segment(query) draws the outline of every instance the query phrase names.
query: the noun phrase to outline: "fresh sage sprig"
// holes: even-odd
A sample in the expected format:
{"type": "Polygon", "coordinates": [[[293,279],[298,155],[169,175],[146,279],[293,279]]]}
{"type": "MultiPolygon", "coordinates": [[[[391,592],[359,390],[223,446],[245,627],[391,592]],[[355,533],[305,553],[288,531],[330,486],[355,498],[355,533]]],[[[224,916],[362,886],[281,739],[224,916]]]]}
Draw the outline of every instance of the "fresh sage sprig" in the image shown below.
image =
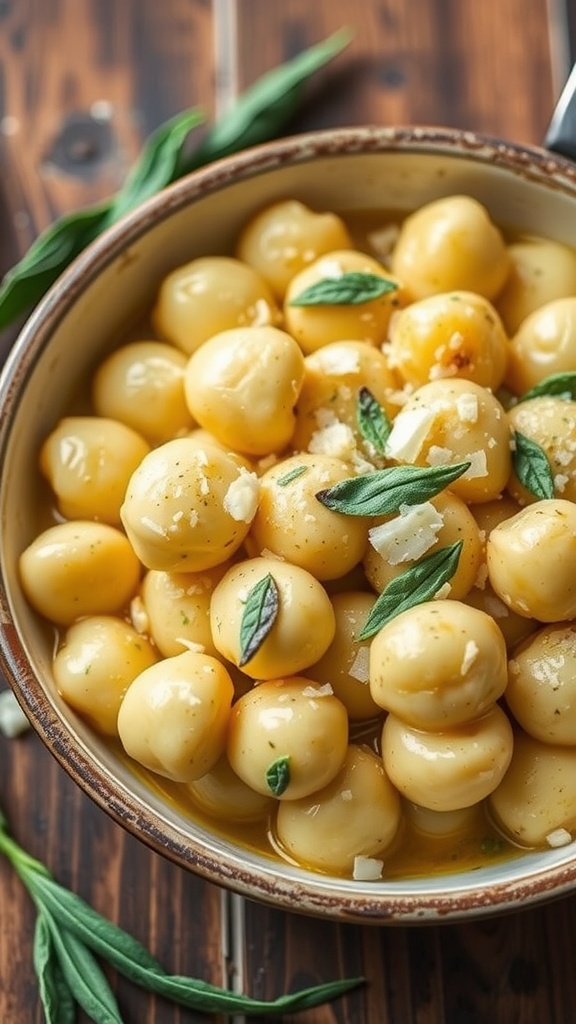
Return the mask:
{"type": "Polygon", "coordinates": [[[396,282],[371,273],[361,272],[347,272],[335,277],[326,277],[312,284],[290,300],[289,305],[294,306],[341,305],[355,305],[367,302],[396,290],[398,286],[396,282]]]}
{"type": "Polygon", "coordinates": [[[0,329],[7,327],[35,305],[71,262],[99,235],[120,217],[185,174],[220,158],[277,136],[288,123],[301,102],[306,81],[345,48],[351,40],[351,32],[344,29],[262,76],[240,96],[236,104],[209,129],[195,151],[188,153],[189,136],[192,129],[204,121],[203,113],[195,108],[178,114],[156,130],[148,139],[136,164],[129,173],[121,190],[109,199],[61,218],[39,235],[22,259],[6,273],[0,285],[0,329]]]}
{"type": "Polygon", "coordinates": [[[272,762],[269,766],[266,772],[266,782],[274,796],[279,797],[284,793],[290,782],[290,759],[288,755],[283,755],[272,762]]]}
{"type": "Polygon", "coordinates": [[[470,466],[469,462],[429,467],[406,465],[390,467],[345,479],[324,490],[317,492],[316,498],[329,509],[349,515],[362,516],[375,516],[398,512],[401,505],[419,504],[433,497],[464,473],[470,466]]]}
{"type": "Polygon", "coordinates": [[[362,984],[363,978],[344,979],[311,987],[269,1001],[256,999],[229,991],[198,979],[168,974],[146,948],[128,933],[99,914],[79,897],[58,883],[43,864],[26,853],[8,833],[6,820],[0,812],[0,851],[7,857],[34,901],[38,913],[34,943],[34,963],[47,1024],[74,1024],[77,1003],[95,1024],[123,1024],[122,1017],[99,960],[105,960],[120,973],[147,991],[160,995],[178,1005],[206,1013],[263,1016],[294,1013],[330,1001],[362,984]]]}
{"type": "Polygon", "coordinates": [[[362,437],[374,450],[376,454],[381,455],[385,453],[386,442],[392,429],[392,423],[386,412],[368,388],[364,386],[359,389],[356,414],[358,428],[362,437]]]}
{"type": "Polygon", "coordinates": [[[277,585],[272,575],[268,573],[251,588],[246,599],[240,625],[240,656],[238,664],[240,668],[248,663],[257,652],[271,630],[279,612],[279,594],[277,585]]]}
{"type": "Polygon", "coordinates": [[[576,372],[566,372],[553,374],[545,378],[526,392],[521,395],[517,402],[523,402],[537,397],[550,396],[558,397],[571,400],[576,400],[576,372]]]}
{"type": "Polygon", "coordinates": [[[555,489],[553,476],[549,461],[542,447],[536,442],[517,430],[514,434],[514,446],[512,454],[512,462],[514,471],[520,483],[538,499],[550,499],[554,497],[555,489]]]}
{"type": "Polygon", "coordinates": [[[277,478],[276,483],[279,486],[284,487],[297,479],[307,471],[308,467],[305,464],[294,467],[281,477],[277,478]]]}
{"type": "Polygon", "coordinates": [[[366,640],[372,637],[389,621],[401,613],[419,604],[433,599],[441,589],[454,575],[457,569],[463,542],[459,541],[420,559],[401,574],[390,581],[376,600],[359,635],[358,640],[366,640]]]}

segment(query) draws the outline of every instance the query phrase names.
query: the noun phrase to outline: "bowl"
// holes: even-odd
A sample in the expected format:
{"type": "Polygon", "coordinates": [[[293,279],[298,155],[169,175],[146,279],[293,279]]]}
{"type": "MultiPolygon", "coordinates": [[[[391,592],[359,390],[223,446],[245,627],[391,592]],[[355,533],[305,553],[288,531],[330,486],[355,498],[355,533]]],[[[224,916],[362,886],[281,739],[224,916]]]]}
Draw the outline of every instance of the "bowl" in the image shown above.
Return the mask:
{"type": "Polygon", "coordinates": [[[109,816],[157,852],[218,885],[280,908],[343,921],[380,924],[436,923],[502,912],[564,895],[576,886],[576,845],[522,854],[485,868],[400,881],[349,881],[327,877],[251,852],[183,814],[138,775],[60,699],[52,676],[52,637],[28,605],[19,584],[17,558],[36,533],[35,502],[38,449],[51,428],[68,409],[99,354],[126,331],[140,310],[148,306],[161,279],[173,268],[199,255],[230,253],[246,218],[267,203],[289,195],[317,209],[406,211],[443,196],[466,193],[486,205],[494,221],[566,243],[573,242],[576,219],[576,166],[546,151],[447,129],[357,127],[311,133],[267,144],[226,159],[183,179],[133,212],[95,241],[61,277],[26,323],[9,356],[1,379],[0,480],[1,537],[0,646],[2,663],[9,682],[37,733],[64,769],[109,816]]]}

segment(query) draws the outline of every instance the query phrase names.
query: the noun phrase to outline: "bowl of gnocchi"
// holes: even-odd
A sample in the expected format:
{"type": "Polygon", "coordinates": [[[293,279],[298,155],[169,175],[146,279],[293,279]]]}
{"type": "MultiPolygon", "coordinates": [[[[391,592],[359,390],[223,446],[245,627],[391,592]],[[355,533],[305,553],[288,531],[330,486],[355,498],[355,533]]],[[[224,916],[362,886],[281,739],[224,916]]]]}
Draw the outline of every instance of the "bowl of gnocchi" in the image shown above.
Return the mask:
{"type": "Polygon", "coordinates": [[[576,215],[576,168],[546,152],[451,130],[359,128],[316,132],[268,144],[219,162],[175,184],[115,225],[81,255],[31,316],[8,358],[0,383],[1,653],[3,668],[30,721],[63,767],[107,813],[153,849],[215,883],[283,908],[347,921],[416,924],[491,914],[565,894],[576,886],[576,253],[571,226],[576,215]]]}

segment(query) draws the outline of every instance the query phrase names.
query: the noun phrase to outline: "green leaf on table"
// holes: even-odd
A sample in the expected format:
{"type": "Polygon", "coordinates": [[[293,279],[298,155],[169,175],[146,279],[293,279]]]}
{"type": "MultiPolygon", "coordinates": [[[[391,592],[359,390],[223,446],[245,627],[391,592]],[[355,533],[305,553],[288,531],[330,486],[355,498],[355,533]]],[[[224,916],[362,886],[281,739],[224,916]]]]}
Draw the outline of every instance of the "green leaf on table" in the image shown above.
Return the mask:
{"type": "Polygon", "coordinates": [[[126,212],[185,174],[223,156],[276,137],[298,108],[302,97],[302,88],[307,79],[344,49],[353,37],[349,30],[343,29],[259,78],[238,100],[231,110],[211,127],[195,152],[189,157],[186,151],[189,131],[203,119],[201,113],[195,109],[182,112],[158,128],[145,143],[141,154],[119,192],[105,201],[59,218],[38,237],[21,260],[7,272],[0,284],[0,329],[6,328],[36,305],[69,264],[102,232],[126,212]]]}
{"type": "Polygon", "coordinates": [[[514,471],[520,482],[536,499],[552,499],[555,493],[554,481],[549,461],[542,447],[536,442],[517,430],[514,434],[514,448],[512,454],[512,462],[514,471]]]}
{"type": "Polygon", "coordinates": [[[576,400],[576,372],[568,372],[564,373],[558,373],[548,376],[519,397],[518,402],[523,402],[537,397],[548,396],[558,397],[569,400],[576,400]]]}
{"type": "Polygon", "coordinates": [[[54,945],[46,911],[41,910],[36,918],[33,946],[33,962],[39,986],[39,991],[44,1013],[46,1024],[76,1024],[76,1010],[75,1001],[64,976],[54,945]]]}
{"type": "Polygon", "coordinates": [[[289,305],[294,306],[352,305],[361,304],[382,296],[398,289],[397,282],[381,277],[375,274],[363,272],[346,272],[338,276],[322,278],[306,288],[299,294],[290,300],[289,305]]]}
{"type": "Polygon", "coordinates": [[[62,974],[71,993],[76,1001],[95,1024],[124,1024],[114,995],[103,971],[90,949],[74,933],[56,925],[52,918],[47,918],[55,952],[58,958],[62,974]]]}
{"type": "Polygon", "coordinates": [[[365,441],[380,455],[384,454],[386,443],[392,428],[392,424],[386,412],[368,388],[364,386],[359,389],[357,405],[357,422],[360,433],[365,441]]]}
{"type": "Polygon", "coordinates": [[[362,630],[358,636],[358,640],[365,640],[371,638],[388,622],[401,613],[417,605],[434,598],[445,584],[453,577],[457,569],[463,542],[459,541],[424,557],[390,581],[374,603],[362,630]]]}
{"type": "Polygon", "coordinates": [[[240,150],[266,141],[276,136],[297,110],[300,103],[304,84],[311,76],[332,60],[348,46],[353,36],[349,29],[342,28],[331,36],[263,75],[242,94],[237,101],[206,134],[195,153],[191,157],[187,169],[191,170],[240,150]]]}
{"type": "Polygon", "coordinates": [[[253,586],[247,597],[242,616],[240,627],[240,652],[239,667],[245,666],[257,652],[271,630],[278,614],[279,608],[279,593],[274,577],[269,573],[253,586]]]}
{"type": "Polygon", "coordinates": [[[179,114],[164,123],[147,140],[137,162],[128,174],[122,188],[114,198],[109,215],[110,224],[173,182],[181,174],[181,161],[183,148],[191,130],[204,121],[204,114],[197,108],[179,114]]]}
{"type": "Polygon", "coordinates": [[[317,492],[316,497],[321,503],[333,511],[349,515],[364,516],[383,515],[398,512],[401,506],[419,504],[433,497],[466,472],[470,462],[429,467],[422,467],[410,465],[395,466],[345,479],[324,490],[317,492]]]}

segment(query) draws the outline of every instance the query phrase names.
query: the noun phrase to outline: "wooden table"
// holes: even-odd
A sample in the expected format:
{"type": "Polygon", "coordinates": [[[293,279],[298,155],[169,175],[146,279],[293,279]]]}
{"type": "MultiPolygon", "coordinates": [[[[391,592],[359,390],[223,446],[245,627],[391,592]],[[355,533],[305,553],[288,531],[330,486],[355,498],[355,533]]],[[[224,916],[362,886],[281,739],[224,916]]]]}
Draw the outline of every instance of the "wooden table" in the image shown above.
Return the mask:
{"type": "MultiPolygon", "coordinates": [[[[576,37],[576,15],[552,0],[299,0],[0,0],[0,264],[5,270],[54,216],[113,192],[119,184],[145,136],[164,119],[188,106],[201,104],[212,117],[260,73],[346,23],[355,27],[355,40],[336,67],[320,76],[313,98],[293,129],[361,122],[442,124],[469,128],[531,144],[542,140],[556,97],[568,73],[576,37]]],[[[222,918],[222,892],[158,857],[110,821],[67,777],[31,732],[15,742],[0,739],[0,802],[20,843],[45,860],[58,879],[137,936],[170,968],[220,983],[229,967],[253,995],[272,997],[289,988],[346,975],[366,975],[366,987],[334,1005],[300,1015],[301,1024],[568,1024],[576,1022],[576,896],[499,919],[422,929],[357,927],[306,919],[236,899],[235,949],[231,949],[222,918]]],[[[3,1024],[29,1024],[43,1020],[31,960],[34,910],[6,862],[0,861],[0,1019],[3,1024]]],[[[203,1019],[148,996],[111,974],[126,1024],[174,1024],[203,1019]]]]}

